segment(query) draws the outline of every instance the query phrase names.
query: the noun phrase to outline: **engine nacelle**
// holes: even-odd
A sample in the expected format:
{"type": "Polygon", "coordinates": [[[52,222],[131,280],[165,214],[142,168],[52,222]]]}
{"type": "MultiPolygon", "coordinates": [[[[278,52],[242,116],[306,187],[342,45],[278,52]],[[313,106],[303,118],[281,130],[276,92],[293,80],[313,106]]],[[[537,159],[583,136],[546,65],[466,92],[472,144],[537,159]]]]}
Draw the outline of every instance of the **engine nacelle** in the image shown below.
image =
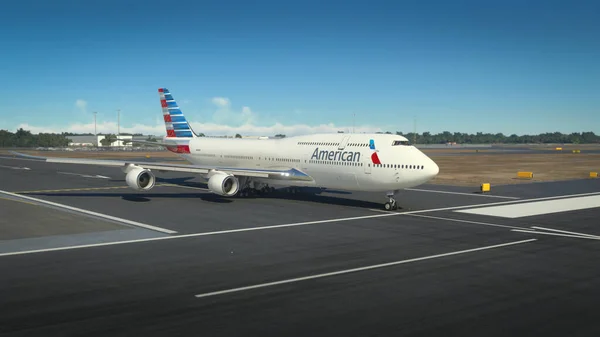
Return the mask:
{"type": "Polygon", "coordinates": [[[224,196],[233,196],[238,192],[239,188],[239,183],[238,179],[234,176],[229,174],[219,172],[211,176],[208,181],[208,186],[210,190],[214,193],[224,196]]]}
{"type": "Polygon", "coordinates": [[[153,188],[155,184],[156,180],[154,174],[150,170],[139,167],[133,167],[128,170],[125,180],[128,186],[136,190],[149,190],[153,188]]]}

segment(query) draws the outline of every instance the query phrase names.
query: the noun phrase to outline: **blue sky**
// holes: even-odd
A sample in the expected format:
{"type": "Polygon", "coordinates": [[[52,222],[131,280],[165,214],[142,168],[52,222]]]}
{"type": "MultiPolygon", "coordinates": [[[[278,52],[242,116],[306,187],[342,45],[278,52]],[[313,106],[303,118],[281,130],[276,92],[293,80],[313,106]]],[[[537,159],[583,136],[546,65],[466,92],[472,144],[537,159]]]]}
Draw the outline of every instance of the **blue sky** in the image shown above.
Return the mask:
{"type": "Polygon", "coordinates": [[[4,83],[0,96],[0,129],[28,128],[33,131],[93,131],[93,111],[98,111],[98,131],[116,131],[116,110],[121,108],[121,131],[164,134],[157,88],[168,87],[197,132],[257,134],[327,132],[351,129],[355,118],[356,131],[412,131],[415,117],[418,131],[485,132],[521,133],[600,131],[600,26],[598,1],[362,1],[353,2],[331,1],[176,1],[23,1],[6,2],[0,14],[0,41],[2,45],[0,76],[4,83]]]}

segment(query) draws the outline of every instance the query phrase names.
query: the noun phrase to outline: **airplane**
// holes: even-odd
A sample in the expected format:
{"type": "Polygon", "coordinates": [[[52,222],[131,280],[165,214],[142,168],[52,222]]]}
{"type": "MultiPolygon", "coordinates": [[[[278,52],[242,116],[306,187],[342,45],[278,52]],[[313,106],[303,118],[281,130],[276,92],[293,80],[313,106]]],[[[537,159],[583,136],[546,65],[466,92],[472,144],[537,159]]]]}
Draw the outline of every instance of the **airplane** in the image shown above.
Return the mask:
{"type": "Polygon", "coordinates": [[[51,163],[63,163],[120,167],[125,174],[126,185],[137,191],[148,191],[155,186],[156,179],[153,170],[161,172],[165,171],[195,173],[205,179],[211,192],[224,197],[244,196],[272,192],[277,185],[290,186],[290,191],[295,192],[301,187],[312,187],[350,191],[386,192],[387,201],[383,205],[387,211],[399,209],[395,197],[400,190],[424,184],[434,178],[439,172],[439,167],[434,161],[414,146],[404,136],[387,134],[356,134],[352,133],[316,134],[279,138],[259,137],[255,139],[243,138],[215,138],[198,136],[191,127],[182,111],[167,88],[159,88],[158,92],[167,134],[159,142],[126,140],[134,143],[161,146],[187,160],[192,165],[186,165],[110,160],[100,160],[77,158],[62,158],[34,156],[13,152],[17,155],[41,160],[51,163]]]}

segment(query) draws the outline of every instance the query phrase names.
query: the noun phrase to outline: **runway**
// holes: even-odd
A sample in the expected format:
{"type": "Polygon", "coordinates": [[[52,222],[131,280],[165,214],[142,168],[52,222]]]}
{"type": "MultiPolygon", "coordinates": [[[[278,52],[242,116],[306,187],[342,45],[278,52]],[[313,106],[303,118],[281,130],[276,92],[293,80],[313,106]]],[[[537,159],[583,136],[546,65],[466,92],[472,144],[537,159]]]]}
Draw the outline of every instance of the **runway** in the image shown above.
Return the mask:
{"type": "Polygon", "coordinates": [[[382,211],[383,194],[312,191],[296,196],[281,194],[260,198],[223,199],[209,193],[199,179],[186,174],[158,173],[158,187],[144,194],[126,188],[121,170],[0,158],[0,208],[2,212],[0,246],[0,336],[61,336],[75,334],[93,336],[162,336],[166,335],[217,336],[357,336],[542,335],[596,336],[600,331],[594,315],[600,293],[600,272],[595,261],[600,257],[600,208],[593,206],[600,196],[600,180],[588,180],[494,186],[491,195],[480,195],[471,188],[427,185],[404,191],[397,197],[402,209],[396,212],[382,211]],[[516,212],[546,205],[566,199],[585,200],[592,205],[586,209],[512,218],[516,212]],[[497,216],[486,215],[491,206],[497,216]]]}

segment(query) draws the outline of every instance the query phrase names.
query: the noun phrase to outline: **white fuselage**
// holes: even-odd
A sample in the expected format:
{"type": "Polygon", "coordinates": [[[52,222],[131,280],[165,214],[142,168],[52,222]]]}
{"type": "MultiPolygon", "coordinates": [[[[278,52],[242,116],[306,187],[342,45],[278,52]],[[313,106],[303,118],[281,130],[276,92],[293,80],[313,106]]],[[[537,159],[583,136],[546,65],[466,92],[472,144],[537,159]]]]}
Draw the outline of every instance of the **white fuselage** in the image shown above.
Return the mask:
{"type": "Polygon", "coordinates": [[[412,187],[426,183],[438,174],[439,168],[429,157],[413,146],[407,144],[407,139],[401,136],[385,134],[318,134],[277,139],[245,139],[239,138],[231,139],[203,137],[194,138],[189,142],[190,154],[181,155],[192,164],[236,168],[273,169],[290,169],[294,168],[303,172],[311,177],[312,181],[281,181],[265,180],[263,183],[330,188],[354,191],[389,191],[412,187]],[[374,164],[372,156],[375,151],[381,164],[374,164]],[[375,150],[369,147],[370,139],[374,140],[375,150]]]}

